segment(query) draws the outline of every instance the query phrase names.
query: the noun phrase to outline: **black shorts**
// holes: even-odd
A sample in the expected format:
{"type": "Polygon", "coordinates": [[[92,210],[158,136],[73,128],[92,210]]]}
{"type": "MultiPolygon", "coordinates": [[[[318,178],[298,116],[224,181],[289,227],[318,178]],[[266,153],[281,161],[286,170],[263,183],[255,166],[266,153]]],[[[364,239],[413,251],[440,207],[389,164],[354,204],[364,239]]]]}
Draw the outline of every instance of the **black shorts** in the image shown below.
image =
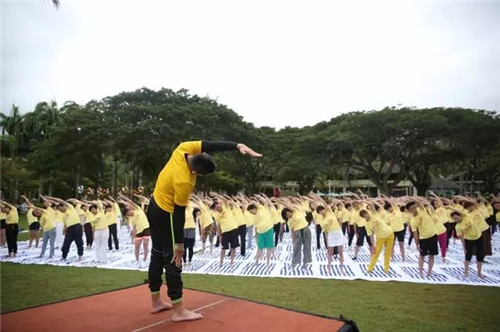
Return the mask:
{"type": "Polygon", "coordinates": [[[150,237],[151,233],[150,234],[150,230],[149,228],[145,228],[143,231],[135,235],[135,238],[150,237]]]}
{"type": "Polygon", "coordinates": [[[222,249],[226,250],[230,248],[234,249],[239,247],[238,230],[237,228],[235,229],[221,234],[222,238],[221,242],[222,246],[222,249]]]}
{"type": "Polygon", "coordinates": [[[33,223],[29,225],[29,230],[37,231],[40,230],[40,223],[38,222],[33,222],[33,223]]]}
{"type": "Polygon", "coordinates": [[[395,238],[396,238],[398,242],[404,242],[405,234],[405,229],[402,230],[397,232],[394,232],[395,238]]]}
{"type": "Polygon", "coordinates": [[[438,255],[438,237],[439,236],[435,235],[431,237],[426,239],[424,239],[419,241],[420,247],[420,254],[421,256],[434,255],[438,255]]]}
{"type": "Polygon", "coordinates": [[[2,229],[6,229],[6,224],[7,226],[6,221],[6,219],[2,219],[1,221],[0,219],[0,228],[2,229]]]}

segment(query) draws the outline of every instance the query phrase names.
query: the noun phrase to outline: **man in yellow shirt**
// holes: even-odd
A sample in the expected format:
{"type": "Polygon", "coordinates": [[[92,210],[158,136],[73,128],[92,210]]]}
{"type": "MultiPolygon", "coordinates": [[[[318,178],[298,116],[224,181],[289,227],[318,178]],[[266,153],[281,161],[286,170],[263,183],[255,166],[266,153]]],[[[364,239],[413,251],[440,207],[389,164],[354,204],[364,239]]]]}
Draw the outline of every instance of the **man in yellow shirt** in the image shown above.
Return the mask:
{"type": "Polygon", "coordinates": [[[62,212],[64,227],[63,233],[64,235],[64,239],[63,244],[61,249],[62,253],[62,259],[66,260],[71,245],[74,241],[77,247],[78,261],[81,261],[84,252],[83,245],[83,228],[81,224],[80,219],[76,210],[73,205],[61,199],[56,198],[52,197],[45,197],[49,200],[57,204],[58,211],[62,212]]]}
{"type": "Polygon", "coordinates": [[[6,214],[6,232],[8,251],[8,257],[16,258],[17,253],[17,247],[18,227],[18,223],[19,219],[18,212],[16,207],[4,201],[0,201],[1,211],[6,214]]]}
{"type": "Polygon", "coordinates": [[[431,275],[434,262],[434,256],[438,254],[438,239],[434,221],[424,208],[420,201],[417,200],[407,203],[406,207],[412,216],[410,223],[412,233],[413,231],[415,242],[420,253],[419,258],[419,273],[422,278],[423,276],[424,257],[429,255],[428,262],[428,270],[427,277],[431,275]]]}
{"type": "Polygon", "coordinates": [[[387,275],[389,272],[390,262],[392,254],[392,250],[395,236],[393,231],[391,227],[379,216],[372,212],[371,214],[365,210],[360,210],[360,217],[364,218],[367,222],[368,227],[370,227],[372,232],[375,234],[376,238],[375,252],[372,256],[371,261],[367,269],[368,273],[372,272],[374,267],[381,252],[384,247],[384,270],[387,275]]]}
{"type": "Polygon", "coordinates": [[[158,176],[153,194],[147,213],[151,234],[152,246],[151,259],[148,276],[152,303],[152,312],[154,313],[173,308],[174,312],[172,316],[173,321],[195,320],[202,318],[202,315],[185,309],[182,302],[182,293],[183,285],[181,275],[182,260],[184,252],[184,234],[185,210],[196,182],[197,173],[203,175],[213,173],[216,168],[216,164],[207,152],[238,150],[241,154],[253,157],[260,157],[262,156],[245,145],[230,142],[192,141],[182,143],[174,150],[168,162],[158,176]],[[168,294],[173,304],[167,304],[162,301],[159,293],[162,282],[162,274],[165,269],[168,294]]]}

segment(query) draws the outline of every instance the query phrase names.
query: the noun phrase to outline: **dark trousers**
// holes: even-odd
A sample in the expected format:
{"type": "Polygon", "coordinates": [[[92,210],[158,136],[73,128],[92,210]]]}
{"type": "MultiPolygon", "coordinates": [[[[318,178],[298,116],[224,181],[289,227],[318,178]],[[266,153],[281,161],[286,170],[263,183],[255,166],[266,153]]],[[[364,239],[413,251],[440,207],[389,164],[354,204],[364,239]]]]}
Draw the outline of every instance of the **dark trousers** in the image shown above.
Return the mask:
{"type": "Polygon", "coordinates": [[[408,245],[411,245],[412,241],[414,237],[414,234],[412,230],[411,229],[410,227],[410,234],[408,242],[408,245]]]}
{"type": "Polygon", "coordinates": [[[63,259],[67,259],[66,258],[69,252],[69,249],[73,241],[74,241],[77,247],[78,256],[83,256],[83,242],[82,235],[83,237],[83,232],[81,224],[76,224],[66,228],[66,231],[63,244],[61,250],[63,259]]]}
{"type": "Polygon", "coordinates": [[[113,240],[115,247],[116,250],[120,249],[119,248],[119,244],[117,234],[117,225],[116,223],[114,224],[108,225],[109,232],[108,243],[108,249],[111,250],[112,250],[112,240],[113,240]]]}
{"type": "Polygon", "coordinates": [[[184,248],[183,261],[186,262],[186,258],[188,258],[188,262],[191,262],[193,257],[194,251],[195,238],[184,238],[184,248]]]}
{"type": "MultiPolygon", "coordinates": [[[[450,238],[454,235],[456,224],[456,222],[449,222],[445,224],[447,235],[447,240],[446,245],[448,249],[448,247],[450,238]]],[[[455,236],[456,238],[456,235],[455,236]]]]}
{"type": "Polygon", "coordinates": [[[322,232],[322,230],[321,226],[317,224],[316,227],[316,235],[317,249],[319,250],[321,246],[320,247],[320,242],[321,234],[323,234],[323,237],[325,248],[327,248],[326,239],[326,233],[322,232]]]}
{"type": "Polygon", "coordinates": [[[148,208],[147,216],[150,227],[151,237],[152,243],[151,260],[148,273],[149,285],[151,292],[155,293],[159,291],[162,283],[162,275],[165,270],[165,277],[168,290],[167,294],[173,302],[178,303],[182,297],[183,284],[181,276],[181,268],[176,267],[174,261],[172,263],[175,240],[173,237],[173,215],[163,210],[155,203],[154,199],[152,199],[148,208]]]}
{"type": "Polygon", "coordinates": [[[278,224],[274,224],[273,228],[274,234],[274,246],[276,247],[278,243],[280,237],[281,227],[281,223],[276,223],[278,224]]]}
{"type": "Polygon", "coordinates": [[[84,224],[84,228],[86,240],[86,245],[90,247],[93,243],[93,232],[92,227],[90,222],[84,224]]]}
{"type": "Polygon", "coordinates": [[[350,247],[352,244],[353,238],[355,234],[355,232],[354,225],[349,225],[348,240],[348,246],[350,247]]]}
{"type": "Polygon", "coordinates": [[[474,253],[476,256],[477,262],[483,262],[485,254],[484,253],[484,241],[483,236],[485,235],[481,235],[477,240],[469,240],[465,239],[465,247],[466,251],[465,256],[465,260],[470,262],[474,253]]]}
{"type": "Polygon", "coordinates": [[[342,222],[342,232],[345,237],[345,235],[348,229],[348,222],[344,222],[343,224],[342,222]]]}
{"type": "Polygon", "coordinates": [[[246,252],[246,244],[247,226],[245,225],[240,225],[242,226],[238,226],[238,232],[240,243],[240,248],[241,256],[245,256],[246,252]]]}
{"type": "Polygon", "coordinates": [[[6,237],[9,255],[11,253],[17,254],[17,246],[18,228],[18,224],[7,224],[6,227],[6,237]]]}

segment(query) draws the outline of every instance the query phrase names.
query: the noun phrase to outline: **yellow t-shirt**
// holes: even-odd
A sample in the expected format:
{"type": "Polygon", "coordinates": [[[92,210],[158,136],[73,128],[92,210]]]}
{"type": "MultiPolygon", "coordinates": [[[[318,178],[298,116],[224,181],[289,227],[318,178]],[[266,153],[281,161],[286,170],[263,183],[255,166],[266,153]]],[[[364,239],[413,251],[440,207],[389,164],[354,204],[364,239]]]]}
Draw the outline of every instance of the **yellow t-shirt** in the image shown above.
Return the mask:
{"type": "Polygon", "coordinates": [[[245,210],[244,213],[245,219],[247,223],[246,224],[247,228],[248,227],[254,226],[255,222],[256,216],[247,210],[245,210]]]}
{"type": "Polygon", "coordinates": [[[430,213],[434,220],[437,232],[437,235],[440,235],[446,232],[446,227],[443,225],[449,222],[449,218],[451,218],[452,217],[448,217],[448,210],[443,207],[439,207],[434,210],[434,211],[430,213]]]}
{"type": "Polygon", "coordinates": [[[354,224],[358,227],[365,227],[367,222],[366,221],[366,220],[359,215],[359,211],[360,213],[361,209],[353,209],[354,213],[353,213],[352,217],[354,224]]]}
{"type": "Polygon", "coordinates": [[[430,238],[437,234],[437,232],[434,221],[431,217],[427,212],[428,211],[418,208],[418,212],[417,216],[412,217],[410,221],[411,231],[419,231],[419,239],[425,239],[430,238]]]}
{"type": "Polygon", "coordinates": [[[306,227],[308,227],[308,223],[305,217],[305,213],[301,210],[294,210],[292,216],[288,221],[289,226],[292,231],[298,231],[305,228],[306,227]]]}
{"type": "Polygon", "coordinates": [[[55,211],[55,217],[54,215],[56,223],[59,223],[64,222],[65,214],[66,213],[63,213],[57,209],[55,211]]]}
{"type": "Polygon", "coordinates": [[[244,214],[240,207],[236,206],[237,207],[231,208],[231,210],[232,212],[238,227],[241,226],[246,225],[246,219],[244,214]]]}
{"type": "Polygon", "coordinates": [[[196,227],[195,221],[193,215],[193,211],[192,207],[189,207],[185,209],[185,220],[184,229],[195,229],[196,227]]]}
{"type": "Polygon", "coordinates": [[[114,212],[116,217],[122,216],[122,215],[119,204],[117,203],[113,203],[112,205],[113,209],[113,213],[114,212]]]}
{"type": "Polygon", "coordinates": [[[229,207],[228,206],[224,206],[222,212],[216,212],[215,217],[215,218],[221,229],[221,233],[225,233],[233,230],[237,228],[237,225],[234,219],[234,217],[229,207]]]}
{"type": "Polygon", "coordinates": [[[149,223],[146,215],[144,212],[140,207],[136,206],[134,210],[134,214],[132,218],[131,219],[131,223],[136,229],[136,233],[138,234],[142,232],[147,228],[149,228],[149,223]]]}
{"type": "Polygon", "coordinates": [[[482,210],[476,209],[469,213],[468,214],[473,220],[476,224],[479,230],[482,232],[487,231],[485,230],[489,229],[489,225],[486,223],[484,215],[482,210]]]}
{"type": "Polygon", "coordinates": [[[496,214],[496,221],[500,223],[500,212],[499,210],[496,214]]]}
{"type": "Polygon", "coordinates": [[[63,214],[64,218],[63,221],[66,227],[69,227],[78,224],[80,224],[80,219],[76,210],[71,204],[67,204],[67,209],[65,213],[63,214]]]}
{"type": "Polygon", "coordinates": [[[256,216],[254,220],[255,224],[256,232],[262,234],[268,231],[273,227],[273,225],[272,214],[268,207],[260,205],[259,204],[256,216]]]}
{"type": "Polygon", "coordinates": [[[185,158],[185,154],[200,154],[202,145],[200,140],[199,141],[185,142],[181,144],[175,149],[166,165],[160,173],[157,180],[153,194],[154,199],[157,205],[162,209],[173,214],[174,205],[184,206],[188,206],[189,197],[196,183],[196,175],[191,173],[187,162],[185,158]]]}
{"type": "Polygon", "coordinates": [[[209,226],[214,222],[211,215],[209,207],[206,206],[206,205],[202,205],[204,206],[201,206],[201,210],[200,221],[202,228],[205,228],[209,226]]]}
{"type": "Polygon", "coordinates": [[[79,202],[77,205],[76,203],[75,209],[78,215],[80,216],[84,215],[83,216],[85,215],[85,211],[80,207],[82,206],[79,202]]]}
{"type": "Polygon", "coordinates": [[[281,217],[281,211],[277,209],[274,205],[272,205],[267,209],[269,209],[273,223],[274,225],[280,223],[281,223],[282,218],[281,217]]]}
{"type": "Polygon", "coordinates": [[[28,225],[32,225],[31,224],[38,221],[38,218],[33,215],[34,208],[30,208],[27,213],[26,215],[27,219],[28,225]]]}
{"type": "Polygon", "coordinates": [[[6,218],[6,214],[2,212],[0,212],[0,220],[5,220],[6,218]]]}
{"type": "Polygon", "coordinates": [[[89,209],[85,210],[87,211],[83,211],[85,212],[84,216],[85,214],[85,223],[90,223],[95,219],[95,215],[89,211],[89,209]]]}
{"type": "Polygon", "coordinates": [[[392,235],[394,231],[393,230],[381,217],[373,214],[371,216],[370,223],[370,227],[372,231],[378,239],[386,238],[392,235]]]}
{"type": "Polygon", "coordinates": [[[313,221],[314,220],[316,224],[320,226],[323,231],[324,229],[324,225],[323,225],[325,221],[323,215],[319,214],[315,211],[312,212],[313,217],[313,221]]]}
{"type": "Polygon", "coordinates": [[[92,225],[95,230],[99,230],[108,229],[108,225],[104,211],[99,207],[98,206],[97,212],[94,216],[92,220],[92,225]]]}
{"type": "Polygon", "coordinates": [[[44,232],[48,231],[54,228],[55,228],[55,223],[54,214],[55,213],[49,210],[53,210],[50,208],[46,208],[48,209],[45,209],[40,218],[40,224],[44,232]]]}
{"type": "Polygon", "coordinates": [[[473,240],[477,240],[481,235],[482,233],[479,228],[479,224],[474,220],[474,215],[472,214],[465,214],[462,221],[461,222],[457,224],[456,229],[458,228],[457,234],[459,235],[463,235],[465,239],[473,241],[473,240]]]}
{"type": "Polygon", "coordinates": [[[10,207],[10,211],[6,216],[6,224],[18,224],[19,220],[18,212],[16,208],[14,207],[10,207]]]}
{"type": "Polygon", "coordinates": [[[322,218],[322,228],[324,232],[331,232],[338,231],[341,227],[337,218],[333,212],[327,210],[325,214],[325,216],[321,216],[322,218]]]}
{"type": "Polygon", "coordinates": [[[105,212],[105,218],[108,226],[115,224],[116,224],[117,220],[117,218],[115,213],[112,209],[111,212],[105,212]]]}
{"type": "Polygon", "coordinates": [[[394,233],[395,232],[399,232],[403,230],[404,228],[404,217],[403,212],[402,214],[400,210],[394,209],[393,210],[393,211],[388,213],[389,226],[390,226],[394,233]]]}

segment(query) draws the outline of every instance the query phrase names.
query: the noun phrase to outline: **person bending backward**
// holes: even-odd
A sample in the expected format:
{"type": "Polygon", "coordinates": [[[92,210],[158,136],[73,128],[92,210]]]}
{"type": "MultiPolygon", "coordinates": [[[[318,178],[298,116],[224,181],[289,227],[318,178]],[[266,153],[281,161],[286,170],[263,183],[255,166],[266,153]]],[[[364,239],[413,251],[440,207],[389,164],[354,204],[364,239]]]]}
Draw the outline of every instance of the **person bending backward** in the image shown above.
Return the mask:
{"type": "Polygon", "coordinates": [[[17,249],[18,225],[19,219],[18,212],[16,207],[4,201],[0,201],[0,205],[2,212],[6,214],[6,232],[8,251],[8,257],[16,258],[17,253],[17,249]]]}
{"type": "Polygon", "coordinates": [[[418,200],[407,203],[406,208],[411,213],[412,217],[410,222],[411,230],[414,236],[415,242],[420,253],[419,258],[419,275],[423,277],[424,256],[429,256],[428,261],[428,271],[427,276],[431,275],[434,262],[434,256],[438,254],[438,239],[434,221],[425,209],[421,203],[418,200]]]}
{"type": "Polygon", "coordinates": [[[35,207],[29,200],[26,196],[22,195],[21,196],[25,202],[29,209],[28,210],[26,214],[27,221],[28,221],[30,236],[28,247],[28,249],[30,249],[33,241],[35,241],[35,247],[38,248],[39,241],[40,235],[40,228],[39,217],[42,215],[38,213],[34,213],[34,212],[36,208],[35,207]]]}
{"type": "Polygon", "coordinates": [[[152,311],[154,313],[173,308],[172,321],[194,320],[202,318],[201,314],[189,311],[183,307],[182,294],[183,285],[181,275],[182,259],[184,251],[184,245],[183,232],[185,220],[185,211],[191,193],[195,185],[197,174],[209,174],[215,172],[216,164],[207,152],[238,150],[241,154],[253,157],[260,157],[262,156],[245,145],[230,142],[192,141],[182,143],[174,150],[169,160],[159,175],[147,213],[148,220],[150,225],[152,245],[151,261],[149,268],[149,287],[151,291],[152,311]],[[159,293],[162,282],[162,274],[165,269],[168,294],[173,304],[167,304],[162,301],[159,293]]]}
{"type": "Polygon", "coordinates": [[[372,257],[369,265],[367,269],[367,273],[371,273],[383,248],[384,248],[384,270],[387,275],[389,272],[390,262],[392,254],[392,250],[395,236],[393,231],[391,227],[379,216],[372,212],[371,214],[365,210],[360,210],[360,216],[366,220],[368,227],[371,227],[372,231],[376,237],[376,242],[375,251],[372,257]]]}

